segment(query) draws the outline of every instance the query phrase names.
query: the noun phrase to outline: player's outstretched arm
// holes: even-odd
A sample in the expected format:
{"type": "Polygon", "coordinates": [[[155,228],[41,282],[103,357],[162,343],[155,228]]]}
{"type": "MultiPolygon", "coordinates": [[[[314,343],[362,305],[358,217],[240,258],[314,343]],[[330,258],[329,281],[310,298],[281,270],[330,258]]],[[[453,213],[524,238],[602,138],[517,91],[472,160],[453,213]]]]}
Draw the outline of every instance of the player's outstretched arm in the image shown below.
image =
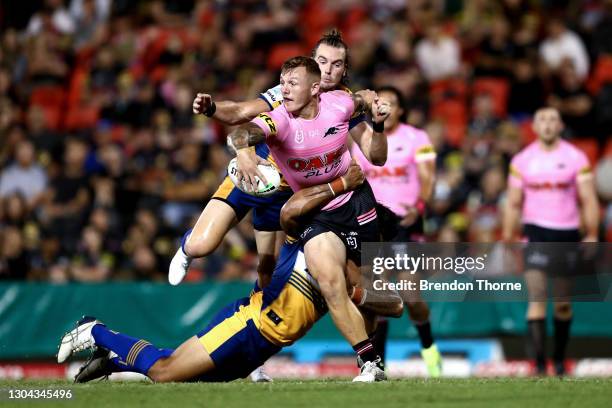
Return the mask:
{"type": "MultiPolygon", "coordinates": [[[[361,269],[354,262],[349,260],[347,263],[347,288],[349,296],[353,302],[361,309],[386,317],[399,317],[402,315],[404,302],[397,291],[388,289],[374,290],[371,273],[362,273],[361,269]]],[[[378,277],[382,280],[385,278],[378,277]]]]}
{"type": "Polygon", "coordinates": [[[360,148],[367,160],[374,165],[381,166],[385,164],[387,159],[387,139],[384,133],[384,121],[388,116],[390,111],[388,103],[377,96],[375,92],[367,90],[352,94],[355,107],[355,112],[361,114],[370,111],[372,116],[373,126],[372,128],[366,122],[362,122],[350,130],[350,135],[360,148]]]}
{"type": "Polygon", "coordinates": [[[304,218],[313,211],[322,207],[330,201],[337,195],[354,189],[361,185],[365,179],[364,173],[359,165],[353,160],[346,174],[336,179],[330,183],[308,187],[297,192],[286,202],[281,211],[281,216],[280,220],[283,230],[288,234],[294,236],[298,235],[304,218]]]}
{"type": "Polygon", "coordinates": [[[211,95],[204,93],[198,93],[194,99],[192,108],[194,114],[202,114],[215,119],[227,125],[236,125],[248,122],[259,114],[269,110],[269,106],[263,99],[259,98],[243,102],[225,101],[214,102],[211,95]]]}

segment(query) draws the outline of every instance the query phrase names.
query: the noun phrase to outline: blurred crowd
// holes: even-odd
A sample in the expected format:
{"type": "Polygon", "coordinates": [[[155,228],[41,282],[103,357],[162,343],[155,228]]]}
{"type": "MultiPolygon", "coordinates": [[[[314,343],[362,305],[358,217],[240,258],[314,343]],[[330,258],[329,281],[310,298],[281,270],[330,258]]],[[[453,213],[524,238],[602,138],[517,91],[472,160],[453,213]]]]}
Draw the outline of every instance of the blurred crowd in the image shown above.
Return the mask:
{"type": "MultiPolygon", "coordinates": [[[[23,2],[0,0],[0,278],[52,281],[164,280],[170,260],[183,234],[193,223],[224,176],[230,156],[224,145],[228,129],[205,117],[192,115],[191,104],[196,92],[209,92],[217,99],[246,100],[276,84],[281,63],[295,54],[305,54],[329,27],[339,27],[350,46],[350,79],[353,90],[394,84],[406,95],[406,122],[426,129],[438,152],[436,186],[425,231],[432,240],[490,242],[499,238],[500,216],[510,158],[535,137],[530,127],[531,114],[542,105],[558,107],[566,124],[565,137],[586,151],[596,171],[603,218],[601,238],[612,238],[612,0],[565,1],[491,0],[78,0],[42,0],[23,2]]],[[[229,233],[216,254],[193,264],[188,279],[253,279],[257,259],[249,217],[229,233]]]]}

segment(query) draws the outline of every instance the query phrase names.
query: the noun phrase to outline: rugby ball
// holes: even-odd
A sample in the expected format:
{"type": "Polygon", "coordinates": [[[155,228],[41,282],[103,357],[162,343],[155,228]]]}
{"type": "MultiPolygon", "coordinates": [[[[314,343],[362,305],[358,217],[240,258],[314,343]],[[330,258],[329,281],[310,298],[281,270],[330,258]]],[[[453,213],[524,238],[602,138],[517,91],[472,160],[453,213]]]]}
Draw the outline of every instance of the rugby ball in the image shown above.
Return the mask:
{"type": "Polygon", "coordinates": [[[256,191],[247,191],[246,186],[248,185],[244,181],[244,179],[238,180],[237,163],[237,158],[233,158],[228,165],[228,175],[236,187],[247,194],[263,197],[269,196],[275,193],[279,188],[281,182],[281,178],[280,174],[274,166],[258,165],[259,171],[266,177],[268,184],[264,185],[262,181],[256,176],[257,184],[256,191]]]}

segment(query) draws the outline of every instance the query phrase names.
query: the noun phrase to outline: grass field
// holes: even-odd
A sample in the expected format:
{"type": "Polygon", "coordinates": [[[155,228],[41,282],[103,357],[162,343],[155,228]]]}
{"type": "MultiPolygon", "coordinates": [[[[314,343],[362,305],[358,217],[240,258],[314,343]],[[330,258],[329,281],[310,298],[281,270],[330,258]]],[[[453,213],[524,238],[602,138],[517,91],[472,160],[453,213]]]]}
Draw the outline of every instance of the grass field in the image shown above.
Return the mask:
{"type": "Polygon", "coordinates": [[[546,379],[453,379],[431,380],[397,380],[373,384],[353,384],[347,381],[278,381],[268,384],[255,384],[248,382],[236,382],[224,384],[155,384],[143,382],[99,382],[76,385],[63,381],[0,381],[0,406],[37,407],[159,407],[275,407],[381,407],[554,407],[612,407],[612,379],[546,379]],[[8,399],[8,389],[30,389],[60,388],[72,390],[73,400],[20,401],[8,399]]]}

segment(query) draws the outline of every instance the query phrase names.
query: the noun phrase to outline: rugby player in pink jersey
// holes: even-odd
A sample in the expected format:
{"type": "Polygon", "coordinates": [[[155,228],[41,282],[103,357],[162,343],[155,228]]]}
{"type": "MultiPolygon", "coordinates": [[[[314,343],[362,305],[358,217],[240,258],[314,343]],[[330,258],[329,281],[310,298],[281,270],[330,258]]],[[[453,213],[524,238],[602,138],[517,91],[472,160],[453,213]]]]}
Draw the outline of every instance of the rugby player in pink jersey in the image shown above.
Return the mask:
{"type": "MultiPolygon", "coordinates": [[[[515,228],[520,222],[523,227],[523,233],[530,242],[596,242],[598,238],[599,210],[593,179],[588,160],[583,152],[559,137],[564,127],[559,112],[553,108],[541,108],[535,114],[532,126],[538,138],[515,156],[511,161],[506,203],[502,226],[502,236],[505,242],[511,242],[514,237],[515,228]]],[[[554,346],[553,359],[556,373],[563,376],[565,352],[569,337],[572,315],[571,302],[557,298],[568,295],[567,290],[570,284],[567,272],[571,273],[571,264],[576,264],[577,251],[552,254],[549,247],[538,247],[531,244],[526,253],[526,271],[525,276],[530,300],[527,313],[528,331],[528,342],[534,352],[538,374],[546,374],[546,313],[547,285],[546,272],[556,274],[554,312],[554,346]]]]}
{"type": "MultiPolygon", "coordinates": [[[[276,260],[276,255],[284,236],[280,226],[280,209],[292,194],[289,188],[280,191],[270,197],[254,197],[242,192],[234,186],[227,176],[203,210],[194,227],[185,233],[181,244],[171,262],[168,276],[170,283],[176,285],[182,281],[193,258],[207,256],[216,249],[227,232],[252,210],[255,236],[259,258],[256,291],[264,287],[271,276],[276,260]]],[[[282,103],[280,84],[262,93],[258,98],[242,102],[226,101],[214,101],[211,95],[199,92],[193,102],[193,110],[195,114],[203,114],[226,124],[234,125],[246,122],[252,119],[258,114],[273,109],[282,103]]],[[[322,74],[320,87],[322,92],[337,89],[348,90],[349,49],[338,30],[332,30],[320,38],[312,51],[312,55],[319,65],[322,74]]],[[[351,119],[349,130],[352,138],[368,148],[369,158],[374,163],[382,164],[386,155],[386,144],[378,144],[372,138],[372,130],[365,120],[365,114],[351,119]]],[[[238,158],[239,171],[243,168],[249,169],[254,163],[269,164],[265,159],[271,160],[268,147],[262,142],[251,151],[241,153],[238,158]],[[246,160],[242,155],[249,156],[250,160],[246,160]]],[[[267,376],[257,371],[253,376],[254,380],[262,379],[267,380],[267,376]]],[[[362,96],[371,97],[372,92],[362,91],[362,96]]]]}
{"type": "MultiPolygon", "coordinates": [[[[393,87],[384,87],[377,90],[378,96],[390,103],[390,113],[385,122],[385,134],[388,146],[387,162],[382,166],[373,166],[355,145],[352,149],[352,154],[364,171],[379,204],[378,213],[384,241],[395,242],[393,249],[402,253],[407,253],[407,246],[400,243],[423,241],[423,220],[426,204],[431,199],[435,177],[435,163],[436,153],[426,132],[401,122],[404,112],[403,96],[400,91],[393,87]]],[[[418,332],[422,347],[421,354],[426,364],[428,372],[431,377],[441,376],[442,359],[432,336],[428,305],[422,299],[418,291],[402,291],[400,294],[404,300],[408,313],[418,332]]],[[[385,346],[388,330],[388,320],[379,321],[374,340],[375,346],[384,362],[385,346]]],[[[402,273],[396,279],[405,280],[414,279],[416,275],[402,273]]]]}
{"type": "MultiPolygon", "coordinates": [[[[253,197],[239,191],[227,177],[206,205],[192,230],[187,231],[170,265],[168,279],[174,285],[180,283],[186,274],[192,259],[209,255],[218,247],[226,233],[244,217],[248,211],[252,210],[256,241],[259,258],[258,273],[261,287],[265,286],[267,280],[274,267],[276,250],[284,237],[280,232],[279,217],[280,209],[292,193],[288,189],[282,190],[270,197],[253,197]]],[[[214,102],[211,95],[199,92],[193,100],[193,113],[206,115],[228,125],[234,125],[247,122],[259,114],[273,109],[283,103],[279,84],[262,93],[258,98],[242,102],[226,101],[214,102]]],[[[347,83],[349,62],[348,47],[337,30],[332,30],[321,38],[313,49],[312,54],[322,72],[320,88],[322,92],[338,89],[348,90],[347,83]]],[[[386,144],[378,145],[372,139],[372,130],[362,115],[352,119],[350,125],[351,137],[360,143],[369,146],[369,158],[374,163],[383,164],[386,153],[386,144]]],[[[253,150],[241,153],[238,158],[238,169],[255,172],[254,163],[268,163],[263,159],[270,159],[268,147],[263,142],[253,150]],[[255,156],[255,150],[259,159],[246,160],[241,156],[248,155],[255,156]]],[[[372,93],[363,91],[362,95],[370,98],[372,93]]]]}
{"type": "MultiPolygon", "coordinates": [[[[373,194],[367,182],[355,190],[346,192],[341,177],[348,170],[351,160],[348,148],[348,128],[351,117],[371,109],[374,128],[372,139],[382,140],[386,150],[384,135],[384,120],[388,114],[388,106],[376,97],[371,105],[360,95],[351,95],[343,91],[320,92],[321,71],[315,60],[307,57],[295,57],[285,62],[281,69],[281,85],[283,104],[273,111],[259,115],[250,123],[243,125],[230,134],[229,139],[238,154],[249,147],[265,141],[269,147],[272,155],[291,188],[296,192],[306,188],[326,183],[335,197],[307,222],[300,234],[309,271],[318,282],[335,324],[357,353],[361,366],[361,373],[354,381],[370,381],[386,379],[380,360],[368,337],[363,317],[345,290],[345,266],[347,257],[359,265],[361,241],[379,241],[379,231],[373,194]]],[[[250,181],[256,176],[245,171],[245,178],[250,181]]],[[[361,146],[368,156],[368,147],[361,146]]]]}

